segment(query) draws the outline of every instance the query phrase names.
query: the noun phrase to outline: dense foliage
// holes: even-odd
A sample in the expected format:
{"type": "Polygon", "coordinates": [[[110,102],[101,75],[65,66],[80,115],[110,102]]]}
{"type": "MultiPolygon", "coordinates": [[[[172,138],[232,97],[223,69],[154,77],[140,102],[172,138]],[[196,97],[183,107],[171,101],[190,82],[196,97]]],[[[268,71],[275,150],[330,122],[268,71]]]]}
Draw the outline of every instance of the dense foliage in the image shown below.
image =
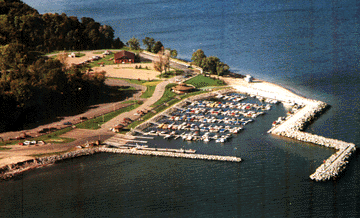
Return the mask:
{"type": "Polygon", "coordinates": [[[118,37],[114,41],[114,31],[111,26],[106,25],[102,25],[91,18],[83,17],[80,22],[77,17],[69,16],[65,14],[47,14],[41,15],[34,9],[18,0],[2,0],[0,3],[0,45],[5,45],[11,43],[19,43],[25,45],[30,50],[34,50],[48,52],[54,50],[80,50],[89,49],[112,48],[122,48],[123,44],[118,37]]]}
{"type": "Polygon", "coordinates": [[[202,68],[203,68],[204,72],[209,72],[210,74],[219,75],[219,76],[222,75],[229,73],[229,66],[226,64],[220,61],[220,59],[218,57],[212,56],[207,57],[204,52],[200,49],[197,50],[197,51],[193,53],[191,60],[192,60],[194,64],[202,68]]]}
{"type": "Polygon", "coordinates": [[[69,67],[63,64],[60,59],[53,59],[42,56],[40,52],[56,50],[75,49],[121,48],[123,44],[118,37],[114,40],[114,30],[109,26],[99,24],[91,18],[82,18],[81,22],[75,17],[68,17],[64,14],[47,14],[41,15],[34,9],[18,0],[0,0],[0,132],[20,128],[27,122],[50,119],[57,115],[81,110],[90,103],[99,98],[101,91],[104,87],[105,73],[101,72],[86,73],[85,67],[75,66],[69,67]]]}
{"type": "Polygon", "coordinates": [[[69,111],[69,107],[73,110],[81,110],[92,99],[97,98],[104,83],[105,77],[104,72],[99,73],[87,74],[82,67],[74,66],[67,68],[57,59],[50,59],[42,57],[36,57],[34,54],[27,51],[26,46],[19,44],[9,44],[0,48],[0,103],[0,132],[6,130],[17,127],[27,121],[32,121],[45,118],[49,118],[59,112],[69,111]]]}

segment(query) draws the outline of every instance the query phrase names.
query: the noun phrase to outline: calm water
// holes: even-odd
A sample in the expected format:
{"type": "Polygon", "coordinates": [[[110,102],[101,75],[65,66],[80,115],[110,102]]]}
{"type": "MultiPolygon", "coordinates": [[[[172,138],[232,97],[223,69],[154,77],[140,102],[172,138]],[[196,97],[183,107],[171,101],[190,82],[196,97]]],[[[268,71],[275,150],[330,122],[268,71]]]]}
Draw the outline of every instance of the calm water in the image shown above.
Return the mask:
{"type": "MultiPolygon", "coordinates": [[[[322,147],[267,135],[267,131],[276,117],[285,113],[285,109],[281,105],[264,117],[260,117],[244,132],[227,144],[185,143],[178,141],[153,140],[153,145],[193,148],[205,153],[236,155],[245,159],[241,164],[176,159],[103,154],[75,159],[26,173],[19,179],[0,183],[0,217],[215,217],[360,217],[360,212],[359,155],[355,155],[340,179],[324,183],[316,183],[309,180],[309,176],[333,151],[322,147]]],[[[180,58],[190,59],[194,50],[203,49],[208,56],[215,55],[231,66],[232,71],[247,74],[282,85],[307,97],[325,101],[333,106],[330,110],[308,128],[309,132],[354,143],[360,144],[359,61],[360,4],[356,1],[282,1],[278,0],[258,1],[187,1],[161,0],[147,1],[81,0],[77,1],[59,0],[54,1],[24,0],[41,13],[54,12],[81,17],[86,16],[113,27],[120,38],[124,42],[134,36],[140,39],[149,36],[178,51],[180,58]]]]}

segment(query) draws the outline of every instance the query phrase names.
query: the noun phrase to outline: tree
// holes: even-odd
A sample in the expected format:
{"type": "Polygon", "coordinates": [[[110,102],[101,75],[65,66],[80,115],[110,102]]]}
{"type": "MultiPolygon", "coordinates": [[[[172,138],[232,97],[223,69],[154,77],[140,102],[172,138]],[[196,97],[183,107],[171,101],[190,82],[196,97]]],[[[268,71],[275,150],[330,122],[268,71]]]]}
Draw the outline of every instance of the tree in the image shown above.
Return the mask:
{"type": "Polygon", "coordinates": [[[64,68],[68,67],[67,66],[68,60],[68,52],[67,54],[64,50],[63,52],[59,52],[57,56],[56,55],[57,60],[58,60],[62,63],[64,68]]]}
{"type": "Polygon", "coordinates": [[[216,69],[217,75],[220,76],[225,74],[229,72],[229,68],[231,68],[226,64],[222,62],[217,62],[216,69]]]}
{"type": "Polygon", "coordinates": [[[153,53],[157,53],[161,50],[163,49],[163,45],[160,41],[156,41],[156,42],[152,50],[153,53]]]}
{"type": "Polygon", "coordinates": [[[11,43],[5,46],[1,47],[0,48],[0,70],[6,71],[7,70],[11,70],[9,69],[15,70],[19,68],[25,67],[25,68],[34,61],[35,61],[37,57],[32,53],[30,53],[25,45],[16,43],[11,43]]]}
{"type": "Polygon", "coordinates": [[[143,43],[146,47],[146,50],[150,52],[152,51],[153,47],[155,44],[155,40],[153,38],[145,37],[145,39],[143,39],[143,43]]]}
{"type": "Polygon", "coordinates": [[[177,51],[178,50],[173,49],[175,50],[171,50],[171,56],[172,58],[176,58],[178,54],[177,51]]]}
{"type": "Polygon", "coordinates": [[[118,36],[113,42],[112,48],[119,49],[123,48],[124,44],[119,38],[118,36]]]}
{"type": "Polygon", "coordinates": [[[201,64],[201,66],[205,72],[210,72],[210,74],[215,74],[217,73],[216,66],[217,68],[217,63],[220,61],[219,58],[218,58],[214,56],[210,56],[210,57],[203,58],[201,64]]]}
{"type": "Polygon", "coordinates": [[[206,58],[206,56],[204,52],[200,49],[197,50],[197,51],[192,54],[192,58],[191,59],[194,63],[196,65],[200,67],[202,67],[201,65],[203,61],[204,58],[206,58]]]}
{"type": "Polygon", "coordinates": [[[128,43],[129,45],[132,50],[139,50],[140,48],[140,44],[138,40],[138,39],[135,38],[135,37],[131,37],[133,38],[129,39],[128,43]]]}
{"type": "Polygon", "coordinates": [[[170,68],[170,52],[164,52],[164,48],[162,47],[160,51],[158,53],[158,58],[153,60],[154,68],[156,71],[160,72],[160,78],[161,76],[163,71],[165,71],[165,74],[170,68]]]}

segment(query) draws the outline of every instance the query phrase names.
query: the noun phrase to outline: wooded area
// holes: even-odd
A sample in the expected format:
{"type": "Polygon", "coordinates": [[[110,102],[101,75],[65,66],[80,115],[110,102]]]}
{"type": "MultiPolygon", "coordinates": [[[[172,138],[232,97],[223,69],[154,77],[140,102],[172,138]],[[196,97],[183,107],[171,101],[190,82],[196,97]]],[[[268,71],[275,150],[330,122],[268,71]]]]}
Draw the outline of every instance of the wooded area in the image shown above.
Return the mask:
{"type": "Polygon", "coordinates": [[[114,31],[110,26],[102,25],[91,18],[81,18],[81,22],[75,17],[69,17],[64,14],[47,14],[41,15],[34,9],[18,0],[0,0],[0,121],[0,132],[21,128],[23,123],[36,121],[40,119],[48,119],[61,112],[80,110],[98,98],[104,88],[105,72],[98,72],[86,73],[86,69],[81,66],[66,67],[60,60],[48,58],[42,53],[56,50],[71,50],[107,48],[122,48],[123,44],[118,37],[114,40],[114,31]]]}

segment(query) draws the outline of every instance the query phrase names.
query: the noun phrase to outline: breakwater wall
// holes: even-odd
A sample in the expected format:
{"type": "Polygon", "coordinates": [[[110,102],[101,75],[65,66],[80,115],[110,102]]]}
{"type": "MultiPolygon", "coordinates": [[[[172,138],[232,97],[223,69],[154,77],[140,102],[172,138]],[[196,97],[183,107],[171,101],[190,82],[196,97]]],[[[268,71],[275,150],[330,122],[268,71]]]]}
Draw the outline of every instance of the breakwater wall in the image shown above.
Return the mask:
{"type": "Polygon", "coordinates": [[[212,155],[198,154],[184,153],[180,153],[161,151],[157,151],[139,150],[135,148],[128,149],[128,148],[123,149],[117,148],[116,149],[112,148],[101,147],[98,151],[112,153],[129,154],[136,155],[157,156],[167,157],[178,158],[194,159],[203,160],[221,161],[234,162],[241,162],[241,158],[236,157],[232,156],[224,156],[212,155]]]}
{"type": "Polygon", "coordinates": [[[137,155],[156,156],[178,158],[194,159],[203,160],[218,161],[237,162],[241,162],[241,158],[232,156],[205,155],[205,154],[182,153],[178,153],[162,151],[143,150],[139,150],[135,148],[108,148],[104,146],[99,147],[90,148],[73,151],[58,155],[54,155],[43,157],[36,158],[26,161],[13,164],[0,168],[0,180],[5,180],[10,179],[23,173],[29,170],[44,166],[53,164],[60,161],[76,157],[92,155],[98,153],[111,153],[126,154],[137,155]]]}
{"type": "Polygon", "coordinates": [[[347,160],[356,149],[355,144],[345,142],[340,140],[332,139],[300,131],[315,119],[329,107],[326,103],[318,101],[318,102],[313,101],[307,105],[294,114],[288,116],[283,122],[269,130],[268,134],[269,133],[295,139],[301,141],[308,142],[335,149],[338,151],[331,156],[321,165],[316,169],[315,173],[311,174],[310,177],[312,180],[321,181],[330,180],[328,179],[337,177],[342,170],[345,169],[345,165],[349,162],[347,160]]]}

